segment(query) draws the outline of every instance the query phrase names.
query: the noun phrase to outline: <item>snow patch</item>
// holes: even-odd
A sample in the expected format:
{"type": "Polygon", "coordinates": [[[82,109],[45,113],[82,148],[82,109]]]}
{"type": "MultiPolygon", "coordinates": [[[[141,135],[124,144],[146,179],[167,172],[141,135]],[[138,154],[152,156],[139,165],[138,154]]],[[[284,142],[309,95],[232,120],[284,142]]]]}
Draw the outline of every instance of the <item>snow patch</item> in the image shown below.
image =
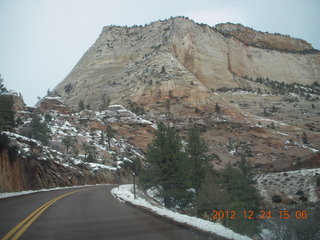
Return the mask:
{"type": "Polygon", "coordinates": [[[110,191],[114,197],[123,201],[126,201],[136,205],[145,207],[158,214],[169,218],[175,221],[188,224],[189,225],[205,231],[219,235],[230,239],[243,240],[249,240],[249,237],[238,234],[218,223],[208,221],[198,218],[185,215],[175,212],[169,210],[163,207],[159,206],[154,206],[148,201],[140,197],[134,198],[132,191],[133,186],[131,183],[126,185],[122,185],[118,188],[114,188],[110,191]]]}

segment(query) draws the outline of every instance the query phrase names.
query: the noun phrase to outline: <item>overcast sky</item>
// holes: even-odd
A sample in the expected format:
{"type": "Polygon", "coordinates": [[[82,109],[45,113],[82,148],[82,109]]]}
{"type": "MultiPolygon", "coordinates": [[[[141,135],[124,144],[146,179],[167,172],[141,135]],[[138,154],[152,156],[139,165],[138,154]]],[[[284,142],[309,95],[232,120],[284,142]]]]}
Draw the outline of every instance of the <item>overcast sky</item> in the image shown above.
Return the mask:
{"type": "Polygon", "coordinates": [[[211,26],[223,22],[230,22],[239,23],[261,31],[276,32],[304,39],[312,44],[315,48],[320,49],[320,0],[0,0],[0,72],[7,88],[21,92],[27,105],[32,106],[37,102],[37,96],[43,97],[49,89],[53,89],[72,69],[88,48],[92,45],[99,35],[103,27],[107,25],[143,25],[155,20],[168,18],[172,16],[186,16],[200,23],[205,23],[211,26]]]}

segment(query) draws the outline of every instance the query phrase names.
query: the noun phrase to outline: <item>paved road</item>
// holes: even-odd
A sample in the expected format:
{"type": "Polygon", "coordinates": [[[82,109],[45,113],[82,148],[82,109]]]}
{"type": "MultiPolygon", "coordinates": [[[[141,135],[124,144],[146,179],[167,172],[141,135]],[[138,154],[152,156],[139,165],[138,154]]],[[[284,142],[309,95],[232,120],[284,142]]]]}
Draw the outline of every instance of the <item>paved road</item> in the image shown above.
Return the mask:
{"type": "Polygon", "coordinates": [[[105,239],[158,240],[169,239],[178,240],[209,239],[190,231],[179,227],[147,214],[114,199],[110,193],[113,186],[98,186],[85,188],[59,190],[47,192],[43,192],[4,199],[0,199],[0,240],[12,229],[37,209],[49,201],[55,198],[77,190],[84,190],[73,193],[55,201],[38,216],[34,222],[30,224],[31,218],[25,223],[30,225],[22,234],[20,239],[75,239],[79,240],[84,239],[88,240],[105,239]]]}

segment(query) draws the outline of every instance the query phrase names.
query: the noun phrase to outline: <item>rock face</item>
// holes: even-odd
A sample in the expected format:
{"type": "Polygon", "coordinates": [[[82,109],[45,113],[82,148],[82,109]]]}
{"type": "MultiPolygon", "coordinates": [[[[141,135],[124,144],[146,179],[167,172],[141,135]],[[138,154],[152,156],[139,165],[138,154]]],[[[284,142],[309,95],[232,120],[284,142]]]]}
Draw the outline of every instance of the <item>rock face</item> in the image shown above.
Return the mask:
{"type": "Polygon", "coordinates": [[[83,169],[80,172],[79,169],[71,169],[64,166],[53,161],[43,161],[30,157],[27,159],[22,159],[18,157],[14,158],[10,157],[10,152],[8,148],[0,150],[0,192],[7,192],[20,191],[30,189],[38,189],[59,187],[90,184],[111,183],[115,182],[112,173],[102,172],[98,172],[94,174],[87,170],[83,169]]]}
{"type": "MultiPolygon", "coordinates": [[[[194,127],[200,130],[210,146],[209,154],[214,156],[213,164],[215,168],[223,168],[228,161],[236,164],[243,154],[258,171],[264,172],[295,170],[297,166],[308,166],[319,167],[319,163],[313,160],[320,147],[318,126],[320,122],[318,113],[320,92],[320,53],[304,41],[276,34],[261,33],[240,25],[228,24],[219,25],[214,28],[198,24],[186,18],[177,17],[168,20],[155,22],[149,25],[128,28],[114,26],[104,27],[99,37],[93,45],[83,56],[71,72],[53,91],[62,97],[63,102],[76,110],[81,100],[93,110],[106,110],[109,103],[122,105],[128,109],[137,112],[144,118],[153,122],[164,121],[175,127],[184,140],[188,130],[194,127]],[[309,142],[302,140],[306,133],[309,142]],[[217,112],[216,105],[222,109],[217,112]]],[[[134,132],[132,126],[118,128],[126,134],[130,133],[135,143],[143,150],[152,136],[147,128],[134,132]]]]}
{"type": "Polygon", "coordinates": [[[242,88],[244,84],[234,79],[238,77],[251,79],[266,78],[286,83],[292,83],[311,84],[320,80],[320,54],[304,41],[276,34],[269,34],[258,32],[240,25],[228,24],[219,25],[215,28],[197,24],[190,20],[183,18],[172,18],[168,20],[156,22],[144,27],[105,27],[97,40],[93,45],[84,55],[67,77],[55,88],[56,92],[61,95],[67,104],[76,108],[80,100],[84,100],[85,104],[90,104],[93,109],[100,109],[103,98],[110,98],[114,102],[126,105],[130,102],[137,102],[148,109],[165,109],[168,101],[174,106],[172,98],[179,98],[180,105],[195,107],[200,107],[217,100],[211,91],[223,88],[242,88]],[[158,103],[155,107],[152,103],[158,103]]]}
{"type": "Polygon", "coordinates": [[[58,112],[62,114],[70,114],[70,109],[64,105],[64,103],[57,97],[47,97],[43,99],[38,103],[38,105],[39,111],[43,113],[47,111],[49,108],[51,111],[55,111],[58,112]]]}
{"type": "Polygon", "coordinates": [[[288,36],[284,36],[279,34],[273,34],[258,32],[252,29],[239,24],[225,23],[227,24],[220,24],[216,25],[216,29],[220,32],[227,37],[232,36],[244,43],[248,45],[260,48],[298,53],[305,53],[315,51],[310,44],[303,40],[299,39],[292,38],[288,36]]]}
{"type": "Polygon", "coordinates": [[[71,113],[70,108],[65,105],[59,97],[46,97],[41,100],[36,108],[27,108],[21,98],[11,94],[13,98],[13,108],[16,121],[15,128],[0,133],[0,193],[4,192],[78,185],[105,183],[114,183],[116,174],[119,174],[121,183],[132,182],[132,159],[143,159],[142,154],[151,140],[154,129],[151,122],[143,119],[120,105],[110,105],[105,111],[97,112],[86,110],[76,113],[71,113]],[[50,140],[46,143],[32,139],[28,131],[30,123],[36,115],[50,130],[50,140]],[[113,135],[111,139],[107,140],[105,133],[108,127],[112,129],[113,135]],[[65,137],[71,137],[71,144],[67,150],[64,141],[65,137]]]}

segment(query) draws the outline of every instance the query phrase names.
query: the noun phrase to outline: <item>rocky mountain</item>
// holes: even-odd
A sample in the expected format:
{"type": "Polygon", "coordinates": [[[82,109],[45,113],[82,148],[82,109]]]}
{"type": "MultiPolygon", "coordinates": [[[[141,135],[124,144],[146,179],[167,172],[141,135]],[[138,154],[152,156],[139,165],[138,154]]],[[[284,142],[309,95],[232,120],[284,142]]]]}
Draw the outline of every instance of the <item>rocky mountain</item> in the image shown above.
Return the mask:
{"type": "MultiPolygon", "coordinates": [[[[316,168],[320,166],[320,130],[319,126],[320,64],[320,52],[305,41],[278,34],[263,33],[241,25],[229,23],[219,24],[214,27],[198,23],[183,17],[177,17],[143,26],[124,27],[114,26],[105,27],[96,41],[83,56],[66,78],[55,88],[52,94],[61,96],[62,100],[73,109],[77,110],[80,100],[94,110],[104,110],[108,104],[120,104],[153,122],[164,121],[170,123],[184,139],[188,129],[195,127],[201,131],[203,136],[208,142],[214,168],[220,169],[229,161],[236,165],[241,157],[246,157],[257,174],[268,172],[273,176],[274,172],[299,171],[303,168],[316,168]]],[[[267,181],[259,181],[259,189],[267,189],[268,195],[276,194],[285,195],[280,189],[267,187],[267,181]]],[[[310,173],[310,180],[315,187],[315,173],[310,173]]],[[[310,196],[316,195],[311,188],[310,196]]]]}
{"type": "MultiPolygon", "coordinates": [[[[318,180],[319,170],[304,171],[303,168],[320,168],[320,111],[320,53],[305,41],[278,34],[262,33],[238,24],[220,24],[214,27],[196,23],[181,16],[143,26],[124,27],[112,26],[104,27],[99,37],[93,45],[83,56],[71,72],[50,94],[39,102],[36,109],[26,107],[20,102],[16,117],[23,119],[15,134],[8,134],[12,142],[22,148],[19,159],[30,155],[34,158],[30,147],[26,146],[27,139],[19,136],[19,132],[31,119],[31,114],[36,114],[44,120],[46,115],[50,115],[51,120],[49,124],[53,133],[52,146],[46,147],[38,146],[37,164],[44,164],[43,155],[50,162],[49,169],[65,169],[66,175],[75,170],[79,176],[105,176],[92,182],[115,182],[115,168],[121,166],[122,181],[131,181],[129,163],[135,159],[140,159],[142,163],[147,144],[151,142],[156,122],[163,121],[174,127],[184,141],[189,129],[196,127],[209,144],[209,154],[213,168],[221,170],[229,161],[236,166],[241,158],[246,158],[253,168],[261,195],[266,205],[272,204],[271,196],[279,195],[286,203],[304,201],[319,202],[318,180]],[[66,150],[60,141],[67,136],[73,136],[76,141],[71,158],[67,157],[66,150]],[[82,144],[94,145],[95,162],[88,162],[82,144]],[[105,139],[101,141],[101,135],[109,126],[116,131],[109,147],[105,139]],[[308,184],[302,183],[298,185],[293,184],[297,179],[308,178],[308,184]],[[295,193],[300,189],[304,190],[302,201],[295,193]]],[[[66,177],[67,181],[54,180],[61,185],[75,184],[85,180],[77,178],[71,182],[66,177]]],[[[59,172],[58,176],[66,176],[59,172]]]]}
{"type": "Polygon", "coordinates": [[[71,109],[64,104],[59,97],[47,97],[42,100],[37,108],[26,107],[20,94],[9,93],[8,96],[12,97],[14,103],[13,107],[17,124],[12,131],[2,131],[0,137],[0,192],[15,191],[89,184],[110,183],[115,183],[119,174],[122,183],[131,181],[132,171],[131,164],[134,159],[143,159],[142,153],[152,136],[153,128],[152,123],[141,118],[119,105],[110,106],[103,112],[96,112],[87,110],[76,113],[71,113],[71,109]],[[50,140],[47,145],[28,136],[28,126],[36,116],[48,125],[50,132],[50,140]],[[107,126],[112,128],[113,134],[109,141],[104,134],[107,126]],[[72,143],[68,150],[63,142],[66,137],[72,137],[72,143]],[[144,132],[144,137],[137,136],[139,132],[144,132]],[[128,138],[136,145],[129,144],[128,138]]]}
{"type": "Polygon", "coordinates": [[[309,166],[318,165],[314,159],[320,146],[318,125],[319,121],[320,67],[320,53],[305,41],[277,34],[261,33],[238,24],[220,24],[215,27],[199,24],[185,18],[179,17],[155,22],[145,26],[123,27],[111,26],[105,27],[97,40],[81,59],[71,72],[52,92],[62,97],[63,101],[73,109],[77,109],[81,100],[93,110],[103,110],[107,103],[120,104],[134,111],[144,114],[147,119],[155,122],[161,120],[170,122],[182,133],[195,125],[202,130],[204,135],[212,145],[212,153],[215,153],[216,165],[229,161],[231,151],[236,161],[242,153],[249,157],[254,165],[261,166],[266,171],[277,169],[296,169],[297,162],[309,166]],[[307,147],[302,142],[303,133],[307,135],[310,143],[307,147]],[[218,105],[221,112],[215,111],[218,105]]]}
{"type": "Polygon", "coordinates": [[[251,81],[259,78],[273,80],[287,84],[297,83],[305,85],[310,85],[320,80],[320,53],[304,41],[276,34],[261,33],[239,25],[229,24],[220,24],[215,27],[200,25],[188,19],[178,17],[167,20],[155,22],[147,26],[123,27],[112,26],[104,27],[99,37],[93,45],[84,55],[67,77],[55,88],[56,92],[63,97],[67,104],[76,107],[81,98],[86,104],[90,104],[93,109],[99,109],[103,96],[108,97],[114,102],[128,105],[131,101],[149,109],[158,110],[161,105],[165,105],[167,99],[171,96],[178,98],[182,104],[189,107],[200,106],[207,106],[218,99],[211,93],[222,88],[265,88],[260,84],[256,84],[251,81]],[[149,104],[158,102],[157,106],[149,104]]]}
{"type": "Polygon", "coordinates": [[[226,37],[233,37],[237,39],[243,43],[247,45],[259,48],[272,50],[276,50],[284,52],[302,53],[314,53],[319,52],[313,48],[310,44],[305,41],[301,39],[295,39],[288,36],[284,36],[278,33],[274,34],[265,33],[257,31],[251,28],[246,27],[240,24],[225,23],[227,24],[220,24],[216,25],[216,29],[226,37]]]}

